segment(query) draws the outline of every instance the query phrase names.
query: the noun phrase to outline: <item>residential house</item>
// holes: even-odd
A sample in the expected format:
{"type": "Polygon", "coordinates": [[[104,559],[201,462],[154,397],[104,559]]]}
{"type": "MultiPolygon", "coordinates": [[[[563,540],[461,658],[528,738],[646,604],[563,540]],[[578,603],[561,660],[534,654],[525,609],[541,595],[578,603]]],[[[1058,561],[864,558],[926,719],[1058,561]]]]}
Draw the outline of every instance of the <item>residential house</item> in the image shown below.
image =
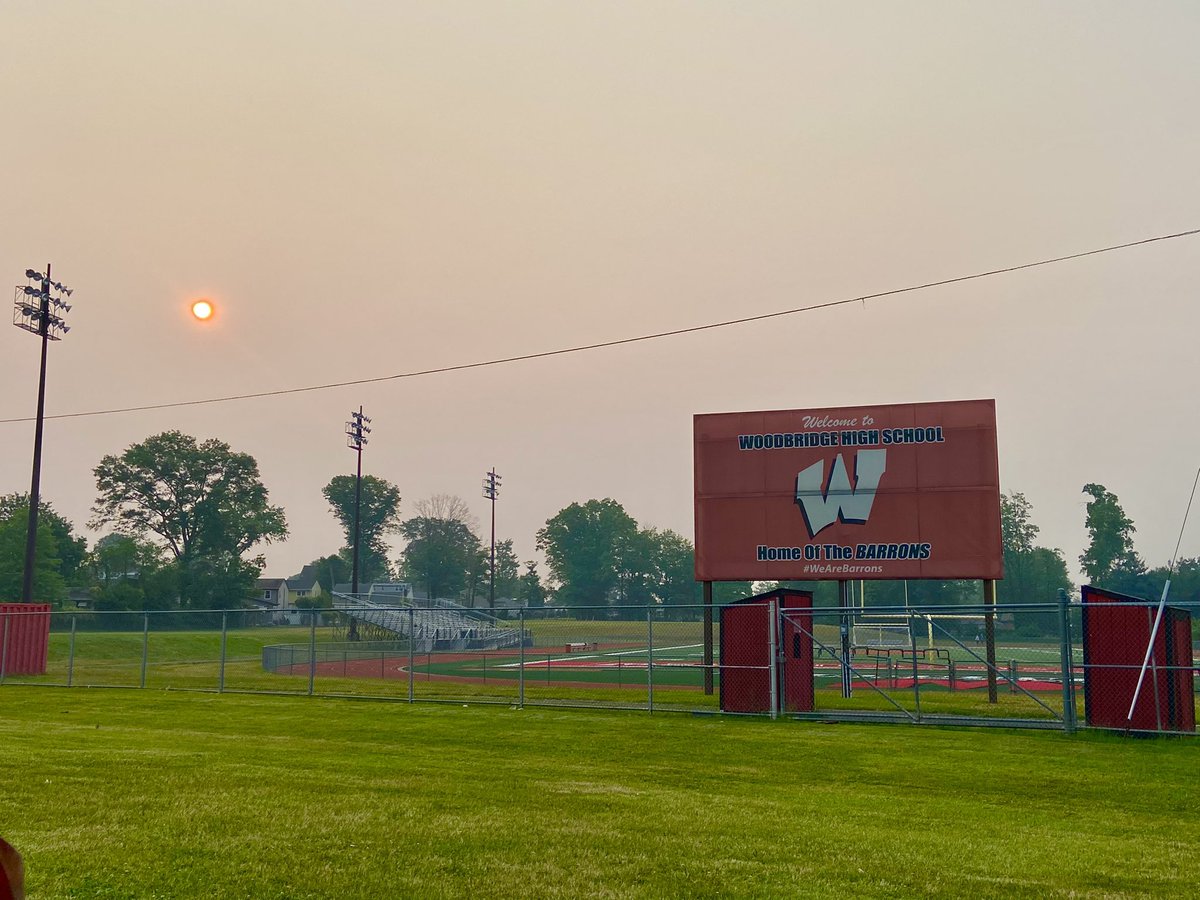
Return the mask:
{"type": "Polygon", "coordinates": [[[307,597],[315,597],[322,594],[323,590],[318,580],[316,567],[310,564],[303,567],[300,573],[287,579],[287,585],[289,601],[294,608],[296,600],[307,597]]]}
{"type": "Polygon", "coordinates": [[[255,583],[257,594],[254,599],[256,605],[270,609],[286,610],[294,607],[290,605],[288,579],[280,578],[258,578],[255,583]]]}

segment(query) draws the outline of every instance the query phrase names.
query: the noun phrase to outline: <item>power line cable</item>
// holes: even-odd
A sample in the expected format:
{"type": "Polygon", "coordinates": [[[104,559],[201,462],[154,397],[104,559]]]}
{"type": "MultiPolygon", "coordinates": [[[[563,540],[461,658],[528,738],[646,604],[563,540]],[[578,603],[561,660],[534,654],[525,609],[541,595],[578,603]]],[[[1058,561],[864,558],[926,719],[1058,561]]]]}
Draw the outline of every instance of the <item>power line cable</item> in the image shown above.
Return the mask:
{"type": "MultiPolygon", "coordinates": [[[[192,400],[47,415],[44,419],[63,419],[89,417],[221,403],[343,388],[516,363],[660,339],[728,327],[873,300],[1020,271],[1111,252],[1200,234],[1199,228],[1084,251],[1071,254],[857,296],[766,313],[675,329],[551,350],[367,378],[308,386],[192,400]]],[[[33,421],[33,417],[0,418],[0,425],[33,421]]]]}

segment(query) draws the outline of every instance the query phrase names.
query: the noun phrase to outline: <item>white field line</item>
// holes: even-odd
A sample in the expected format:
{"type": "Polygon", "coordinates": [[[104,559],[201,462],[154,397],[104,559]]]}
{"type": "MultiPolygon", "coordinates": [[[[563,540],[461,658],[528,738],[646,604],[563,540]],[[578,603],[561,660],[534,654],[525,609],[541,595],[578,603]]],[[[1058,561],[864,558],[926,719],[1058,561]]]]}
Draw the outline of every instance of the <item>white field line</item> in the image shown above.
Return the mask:
{"type": "MultiPolygon", "coordinates": [[[[644,655],[648,653],[648,649],[627,649],[627,650],[588,654],[573,654],[556,657],[545,657],[541,655],[527,655],[525,664],[528,668],[531,663],[538,664],[553,663],[563,661],[581,661],[585,660],[644,655]]],[[[700,643],[694,644],[652,648],[655,654],[663,652],[698,648],[704,645],[700,643]]],[[[519,668],[522,663],[518,662],[499,665],[495,668],[519,668]]]]}

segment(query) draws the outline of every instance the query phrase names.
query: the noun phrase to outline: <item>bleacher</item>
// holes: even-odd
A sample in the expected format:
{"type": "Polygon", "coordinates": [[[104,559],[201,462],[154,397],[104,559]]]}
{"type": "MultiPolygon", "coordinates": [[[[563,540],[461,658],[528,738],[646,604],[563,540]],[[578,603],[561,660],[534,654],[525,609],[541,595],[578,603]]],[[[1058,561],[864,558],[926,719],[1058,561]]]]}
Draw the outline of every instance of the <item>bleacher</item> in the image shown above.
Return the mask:
{"type": "Polygon", "coordinates": [[[374,590],[367,594],[333,593],[333,608],[359,622],[371,625],[410,640],[416,653],[500,649],[520,646],[523,636],[520,628],[501,624],[498,620],[482,611],[468,608],[449,600],[415,600],[400,593],[374,590]]]}

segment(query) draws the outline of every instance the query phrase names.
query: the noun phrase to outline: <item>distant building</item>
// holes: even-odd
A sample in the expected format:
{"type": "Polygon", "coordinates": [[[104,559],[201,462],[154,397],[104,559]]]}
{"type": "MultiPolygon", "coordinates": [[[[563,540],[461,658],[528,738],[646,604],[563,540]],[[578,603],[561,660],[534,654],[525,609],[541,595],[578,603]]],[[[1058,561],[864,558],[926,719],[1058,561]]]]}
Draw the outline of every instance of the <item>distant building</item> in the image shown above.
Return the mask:
{"type": "Polygon", "coordinates": [[[321,595],[323,591],[318,580],[316,567],[310,565],[305,565],[300,573],[287,579],[287,586],[289,602],[294,606],[296,600],[301,598],[321,595]]]}
{"type": "Polygon", "coordinates": [[[253,601],[260,607],[285,611],[291,607],[289,600],[289,592],[288,579],[280,578],[258,578],[255,583],[257,594],[253,601]]]}

